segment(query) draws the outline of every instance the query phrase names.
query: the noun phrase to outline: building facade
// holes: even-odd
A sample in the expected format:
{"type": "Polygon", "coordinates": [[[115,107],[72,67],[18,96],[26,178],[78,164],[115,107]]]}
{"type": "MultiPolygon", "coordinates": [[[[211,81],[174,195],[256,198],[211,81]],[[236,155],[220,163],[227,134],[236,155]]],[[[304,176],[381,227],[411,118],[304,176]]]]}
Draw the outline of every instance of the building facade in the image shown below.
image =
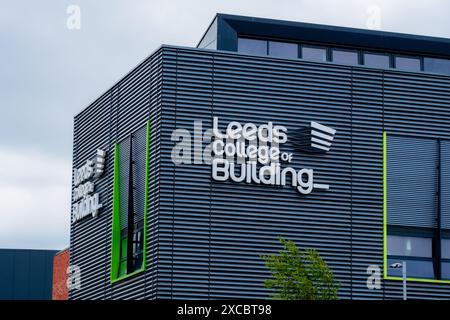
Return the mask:
{"type": "Polygon", "coordinates": [[[402,297],[401,272],[388,266],[406,261],[408,297],[423,299],[450,298],[450,40],[445,39],[217,14],[196,49],[163,45],[74,118],[74,136],[70,264],[78,268],[82,286],[69,290],[69,299],[184,299],[267,298],[269,294],[262,282],[270,276],[259,256],[280,251],[279,236],[295,241],[300,248],[315,248],[329,265],[340,284],[339,296],[343,299],[396,299],[402,297]]]}

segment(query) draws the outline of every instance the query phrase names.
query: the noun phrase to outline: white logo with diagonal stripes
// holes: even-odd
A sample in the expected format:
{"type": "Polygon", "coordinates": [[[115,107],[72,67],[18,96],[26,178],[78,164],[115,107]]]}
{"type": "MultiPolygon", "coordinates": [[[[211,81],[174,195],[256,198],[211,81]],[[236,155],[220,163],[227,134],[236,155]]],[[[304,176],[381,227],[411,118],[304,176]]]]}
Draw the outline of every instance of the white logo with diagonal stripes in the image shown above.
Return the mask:
{"type": "Polygon", "coordinates": [[[103,174],[104,170],[105,163],[106,151],[99,149],[97,149],[97,151],[95,159],[95,167],[94,178],[98,178],[99,177],[103,174]]]}
{"type": "Polygon", "coordinates": [[[329,151],[333,141],[336,130],[326,126],[312,120],[310,124],[311,130],[311,148],[315,149],[321,152],[325,152],[329,151]]]}
{"type": "Polygon", "coordinates": [[[88,216],[96,217],[99,211],[103,206],[100,201],[100,196],[98,192],[95,192],[95,185],[96,179],[100,177],[104,172],[105,168],[106,153],[107,152],[101,149],[97,149],[95,158],[86,160],[85,164],[79,168],[75,168],[73,171],[73,178],[74,186],[72,192],[72,221],[77,222],[88,216]]]}

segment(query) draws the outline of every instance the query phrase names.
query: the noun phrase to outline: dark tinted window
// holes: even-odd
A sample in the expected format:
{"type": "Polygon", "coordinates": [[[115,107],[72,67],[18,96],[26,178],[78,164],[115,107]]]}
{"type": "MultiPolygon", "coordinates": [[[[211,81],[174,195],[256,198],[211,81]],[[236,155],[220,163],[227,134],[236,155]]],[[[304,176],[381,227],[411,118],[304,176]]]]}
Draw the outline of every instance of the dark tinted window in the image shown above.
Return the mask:
{"type": "Polygon", "coordinates": [[[289,43],[279,42],[269,41],[269,54],[270,56],[286,58],[297,58],[298,56],[298,45],[294,43],[289,43]]]}
{"type": "Polygon", "coordinates": [[[302,58],[307,60],[318,61],[322,62],[327,61],[326,54],[326,48],[318,47],[302,46],[302,58]]]}
{"type": "Polygon", "coordinates": [[[388,255],[403,256],[428,257],[432,258],[432,243],[431,238],[414,237],[394,236],[388,236],[388,255]]]}
{"type": "Polygon", "coordinates": [[[390,60],[388,55],[382,54],[364,53],[364,65],[371,67],[380,68],[389,68],[390,66],[390,60]]]}
{"type": "Polygon", "coordinates": [[[254,39],[239,38],[238,41],[238,52],[254,55],[267,55],[267,41],[254,39]]]}
{"type": "Polygon", "coordinates": [[[338,63],[350,65],[358,65],[358,54],[356,51],[338,50],[334,49],[332,52],[332,61],[338,63]]]}
{"type": "Polygon", "coordinates": [[[425,57],[424,60],[424,70],[428,72],[450,75],[450,60],[442,59],[429,58],[425,57]]]}
{"type": "MultiPolygon", "coordinates": [[[[434,278],[434,273],[432,261],[414,260],[410,260],[408,259],[404,260],[392,259],[388,259],[388,266],[389,266],[395,263],[402,263],[402,261],[406,261],[406,274],[407,278],[434,278]]],[[[402,277],[402,268],[393,269],[389,267],[388,272],[389,276],[402,277]]]]}
{"type": "Polygon", "coordinates": [[[442,263],[441,266],[442,270],[441,271],[442,275],[442,279],[449,280],[450,280],[450,262],[444,262],[446,263],[442,263]]]}
{"type": "Polygon", "coordinates": [[[395,67],[400,70],[409,71],[421,71],[420,60],[419,58],[409,57],[395,57],[395,67]]]}
{"type": "Polygon", "coordinates": [[[450,259],[450,239],[442,239],[441,242],[441,255],[443,259],[450,259]]]}

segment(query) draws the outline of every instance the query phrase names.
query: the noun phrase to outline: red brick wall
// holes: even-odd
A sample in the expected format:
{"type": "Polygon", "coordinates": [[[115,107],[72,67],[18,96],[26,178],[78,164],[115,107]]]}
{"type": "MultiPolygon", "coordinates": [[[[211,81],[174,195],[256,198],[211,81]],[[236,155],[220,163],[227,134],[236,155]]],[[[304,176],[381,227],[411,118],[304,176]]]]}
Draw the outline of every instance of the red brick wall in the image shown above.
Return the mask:
{"type": "Polygon", "coordinates": [[[69,266],[69,250],[68,248],[64,250],[59,252],[54,256],[53,263],[53,276],[52,299],[54,300],[68,300],[67,277],[67,269],[69,266]]]}

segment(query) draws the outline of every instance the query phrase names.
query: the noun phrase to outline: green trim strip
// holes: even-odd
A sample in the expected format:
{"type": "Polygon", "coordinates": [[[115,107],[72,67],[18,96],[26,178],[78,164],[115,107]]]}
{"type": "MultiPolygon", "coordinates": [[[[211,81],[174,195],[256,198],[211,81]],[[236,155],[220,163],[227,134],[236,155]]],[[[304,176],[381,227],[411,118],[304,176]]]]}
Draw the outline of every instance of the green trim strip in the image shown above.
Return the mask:
{"type": "Polygon", "coordinates": [[[146,144],[146,153],[145,176],[146,174],[145,183],[144,218],[144,235],[143,242],[144,240],[143,249],[143,265],[142,267],[144,271],[146,268],[147,238],[147,219],[149,207],[149,203],[148,197],[150,184],[149,183],[150,167],[149,162],[150,164],[150,156],[151,134],[151,124],[150,120],[147,121],[146,144]]]}
{"type": "Polygon", "coordinates": [[[382,172],[383,178],[383,268],[384,278],[388,277],[387,266],[387,134],[384,130],[383,135],[383,174],[382,172]]]}
{"type": "Polygon", "coordinates": [[[144,223],[143,230],[144,234],[143,241],[143,262],[141,268],[129,274],[119,276],[120,256],[120,206],[119,171],[118,143],[115,144],[114,176],[113,191],[113,210],[112,233],[112,243],[111,266],[111,283],[113,283],[133,276],[146,270],[147,263],[146,259],[147,245],[147,220],[149,205],[148,195],[150,184],[149,180],[150,172],[150,155],[151,133],[151,122],[147,120],[146,129],[146,149],[145,178],[145,189],[146,191],[144,199],[144,223]]]}
{"type": "MultiPolygon", "coordinates": [[[[387,164],[387,133],[383,130],[383,272],[385,280],[403,281],[403,277],[398,277],[388,276],[387,253],[387,164]]],[[[439,284],[450,284],[450,280],[424,279],[426,278],[408,278],[405,280],[412,282],[430,283],[439,284]]]]}
{"type": "Polygon", "coordinates": [[[113,205],[112,209],[113,213],[112,222],[112,243],[111,266],[111,282],[117,279],[119,271],[120,261],[120,251],[121,247],[120,238],[120,199],[119,176],[119,148],[117,143],[115,144],[114,165],[114,171],[113,194],[113,205]]]}
{"type": "MultiPolygon", "coordinates": [[[[439,284],[450,284],[450,280],[442,280],[419,278],[408,278],[405,280],[412,282],[432,283],[439,284]]],[[[400,281],[404,281],[402,277],[397,277],[387,276],[383,278],[386,280],[400,281]]]]}

